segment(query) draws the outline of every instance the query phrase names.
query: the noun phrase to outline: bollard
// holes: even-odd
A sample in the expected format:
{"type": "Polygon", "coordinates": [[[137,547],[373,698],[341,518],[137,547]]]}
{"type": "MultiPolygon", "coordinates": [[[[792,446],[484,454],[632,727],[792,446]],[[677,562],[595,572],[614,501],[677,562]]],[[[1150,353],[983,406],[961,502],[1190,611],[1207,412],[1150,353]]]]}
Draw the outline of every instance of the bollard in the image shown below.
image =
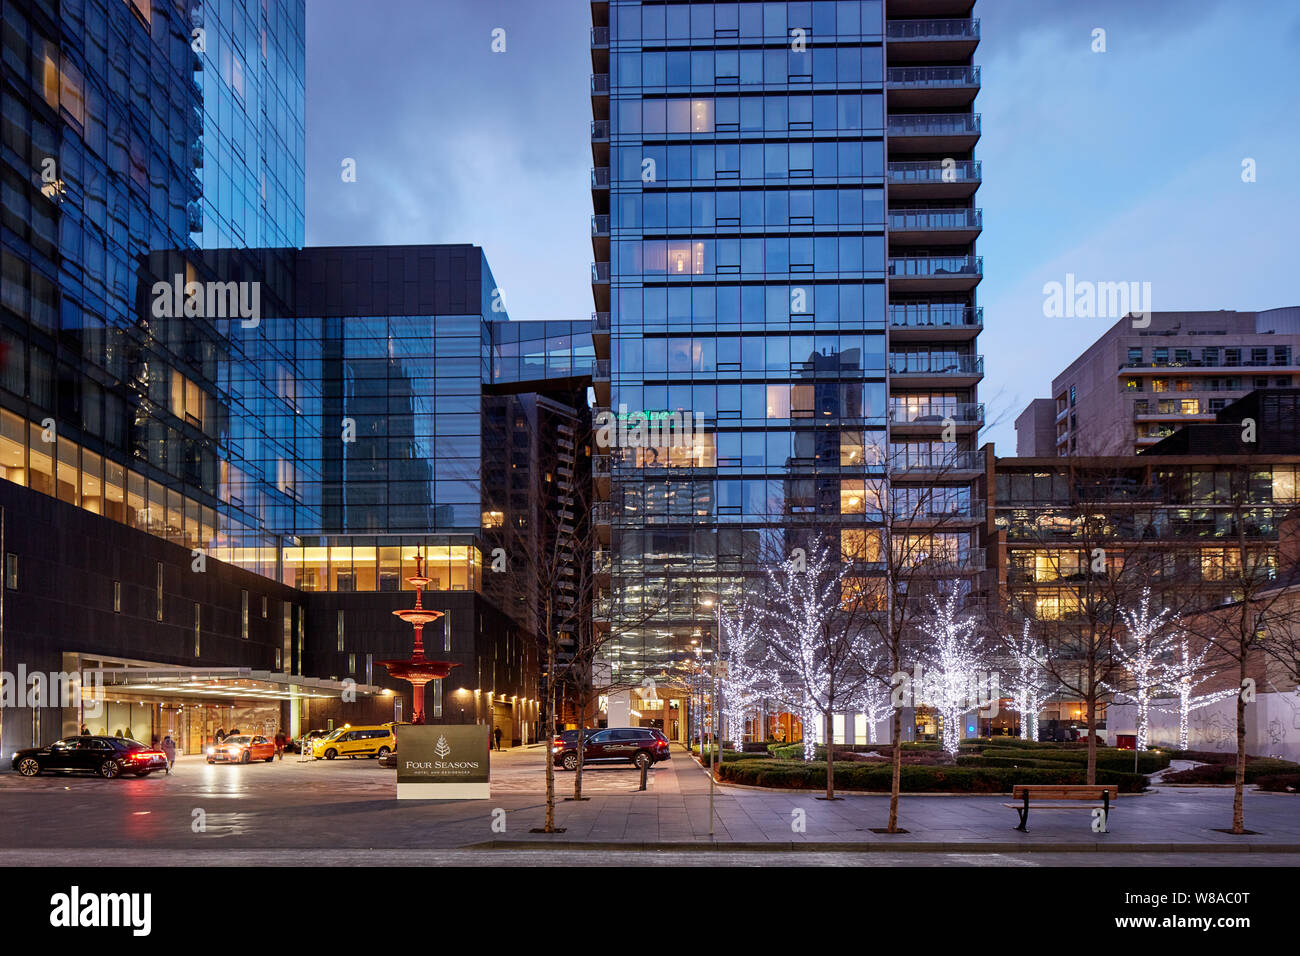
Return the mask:
{"type": "Polygon", "coordinates": [[[648,764],[642,764],[640,768],[640,784],[638,790],[644,792],[647,788],[647,776],[648,764]]]}

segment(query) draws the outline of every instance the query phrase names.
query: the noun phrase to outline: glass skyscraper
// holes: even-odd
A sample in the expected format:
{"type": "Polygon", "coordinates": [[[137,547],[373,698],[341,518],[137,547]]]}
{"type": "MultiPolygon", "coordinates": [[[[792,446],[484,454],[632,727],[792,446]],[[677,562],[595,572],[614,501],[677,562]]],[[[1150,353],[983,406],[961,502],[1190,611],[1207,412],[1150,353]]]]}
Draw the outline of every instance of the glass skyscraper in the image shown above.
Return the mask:
{"type": "MultiPolygon", "coordinates": [[[[609,469],[608,502],[596,506],[609,585],[596,622],[610,634],[603,650],[617,682],[672,678],[697,641],[708,647],[713,616],[706,599],[735,596],[758,562],[820,537],[868,573],[880,566],[882,509],[894,504],[881,489],[898,482],[934,487],[937,473],[971,515],[970,472],[957,473],[951,464],[971,449],[977,423],[974,292],[980,269],[972,254],[979,216],[972,208],[978,119],[970,111],[979,75],[970,65],[977,33],[970,0],[864,0],[760,3],[612,1],[592,3],[592,181],[597,404],[624,418],[690,412],[696,428],[687,446],[667,451],[615,446],[594,470],[609,469]]],[[[928,549],[970,567],[970,534],[944,528],[928,549]]]]}

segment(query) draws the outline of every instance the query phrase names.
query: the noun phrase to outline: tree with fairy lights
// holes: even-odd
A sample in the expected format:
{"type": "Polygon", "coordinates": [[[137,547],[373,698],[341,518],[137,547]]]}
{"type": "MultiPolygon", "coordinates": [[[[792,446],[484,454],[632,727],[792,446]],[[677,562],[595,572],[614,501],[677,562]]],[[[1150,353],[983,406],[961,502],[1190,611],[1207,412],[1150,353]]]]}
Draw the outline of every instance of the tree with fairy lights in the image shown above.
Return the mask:
{"type": "Polygon", "coordinates": [[[834,799],[833,714],[846,708],[875,677],[867,664],[872,656],[871,637],[860,616],[866,605],[851,573],[853,555],[828,546],[820,535],[769,565],[761,608],[763,619],[762,639],[766,652],[763,660],[771,695],[802,716],[804,731],[804,758],[811,762],[816,756],[817,727],[824,728],[827,762],[827,799],[834,799]]]}
{"type": "Polygon", "coordinates": [[[720,688],[723,714],[730,730],[733,743],[738,749],[743,737],[745,723],[758,709],[770,680],[769,669],[765,664],[767,651],[763,643],[763,621],[759,610],[741,598],[730,607],[725,604],[718,610],[723,639],[723,667],[721,671],[720,688]]]}
{"type": "Polygon", "coordinates": [[[1166,609],[1154,611],[1151,606],[1151,591],[1145,587],[1136,607],[1119,609],[1129,640],[1119,642],[1115,649],[1117,659],[1127,676],[1131,689],[1123,693],[1134,700],[1137,708],[1136,727],[1136,750],[1143,751],[1148,749],[1149,715],[1152,693],[1166,681],[1167,659],[1173,648],[1176,637],[1173,615],[1166,609]]]}
{"type": "Polygon", "coordinates": [[[1220,700],[1235,696],[1238,690],[1234,687],[1195,696],[1196,689],[1217,675],[1217,671],[1206,667],[1206,660],[1212,648],[1207,644],[1198,652],[1192,653],[1187,635],[1183,632],[1179,637],[1178,654],[1170,661],[1159,662],[1160,682],[1165,688],[1177,694],[1179,719],[1179,750],[1187,750],[1189,745],[1189,716],[1191,711],[1220,700]]]}
{"type": "Polygon", "coordinates": [[[982,705],[980,677],[985,655],[984,640],[976,634],[977,620],[963,610],[962,587],[954,581],[942,600],[929,596],[930,613],[918,622],[918,627],[929,639],[929,647],[921,654],[925,677],[919,701],[935,708],[942,716],[942,741],[944,750],[955,756],[958,750],[962,717],[967,712],[982,705]]]}
{"type": "Polygon", "coordinates": [[[1039,716],[1048,698],[1059,689],[1059,684],[1053,680],[1045,665],[1046,649],[1043,643],[1032,634],[1032,621],[1025,619],[1020,637],[1005,635],[1002,642],[1010,657],[1013,668],[1003,677],[1011,694],[1011,710],[1020,715],[1020,739],[1037,740],[1039,716]]]}

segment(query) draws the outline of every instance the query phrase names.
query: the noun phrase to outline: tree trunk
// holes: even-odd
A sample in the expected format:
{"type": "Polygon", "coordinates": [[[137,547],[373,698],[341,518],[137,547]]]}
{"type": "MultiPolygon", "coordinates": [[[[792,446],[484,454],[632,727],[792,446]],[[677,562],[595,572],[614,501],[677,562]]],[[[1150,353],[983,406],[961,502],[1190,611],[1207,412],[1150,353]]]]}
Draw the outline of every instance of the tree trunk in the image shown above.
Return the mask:
{"type": "Polygon", "coordinates": [[[1087,702],[1087,731],[1088,735],[1086,783],[1090,785],[1096,785],[1096,763],[1097,759],[1096,736],[1096,713],[1097,695],[1094,685],[1087,702]]]}
{"type": "Polygon", "coordinates": [[[549,702],[548,713],[548,731],[545,743],[546,765],[546,806],[544,831],[548,833],[555,832],[555,778],[553,745],[556,729],[555,655],[555,641],[550,632],[550,617],[548,609],[547,668],[548,698],[549,702]]]}
{"type": "Polygon", "coordinates": [[[828,708],[824,713],[826,752],[827,757],[826,780],[826,800],[835,800],[833,777],[834,764],[833,741],[833,718],[831,712],[828,708]]]}
{"type": "Polygon", "coordinates": [[[888,828],[888,832],[893,833],[897,831],[899,797],[901,784],[901,708],[894,707],[891,736],[892,750],[892,772],[888,828]]]}
{"type": "Polygon", "coordinates": [[[1246,734],[1245,717],[1246,705],[1245,696],[1240,689],[1244,687],[1247,674],[1247,649],[1244,641],[1240,649],[1239,664],[1239,680],[1236,704],[1236,724],[1237,757],[1234,781],[1233,814],[1232,833],[1241,834],[1245,833],[1244,818],[1244,790],[1246,763],[1246,734]]]}

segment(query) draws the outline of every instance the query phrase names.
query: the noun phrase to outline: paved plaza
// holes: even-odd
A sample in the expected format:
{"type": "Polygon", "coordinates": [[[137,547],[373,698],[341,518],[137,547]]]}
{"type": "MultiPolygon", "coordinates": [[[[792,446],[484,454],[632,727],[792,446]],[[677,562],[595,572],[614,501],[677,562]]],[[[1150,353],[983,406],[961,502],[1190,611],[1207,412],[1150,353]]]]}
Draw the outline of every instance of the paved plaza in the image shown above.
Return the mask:
{"type": "Polygon", "coordinates": [[[394,773],[369,760],[299,762],[293,757],[271,764],[209,766],[199,758],[183,758],[172,775],[110,781],[90,777],[0,775],[0,860],[10,864],[139,860],[172,851],[155,862],[216,863],[328,862],[365,863],[368,851],[389,850],[376,860],[399,864],[404,853],[426,860],[461,861],[482,853],[485,862],[532,862],[562,846],[566,854],[625,854],[627,863],[672,865],[720,862],[760,865],[774,857],[817,864],[826,854],[874,866],[905,860],[922,866],[964,862],[1045,864],[1064,855],[1073,866],[1163,860],[1185,865],[1208,857],[1221,864],[1300,863],[1300,796],[1246,792],[1246,822],[1255,835],[1236,836],[1218,831],[1231,824],[1231,789],[1159,787],[1149,794],[1119,797],[1106,834],[1093,833],[1088,811],[1031,813],[1028,833],[1015,832],[1016,816],[1004,795],[976,796],[905,795],[900,802],[903,835],[873,832],[887,823],[888,796],[855,793],[830,803],[811,793],[787,793],[718,786],[714,838],[708,836],[708,774],[680,749],[649,773],[647,792],[636,792],[640,774],[628,767],[589,767],[584,775],[585,801],[571,801],[574,774],[557,771],[557,834],[532,833],[544,820],[544,753],[540,747],[493,753],[493,797],[486,801],[396,801],[394,773]]]}

